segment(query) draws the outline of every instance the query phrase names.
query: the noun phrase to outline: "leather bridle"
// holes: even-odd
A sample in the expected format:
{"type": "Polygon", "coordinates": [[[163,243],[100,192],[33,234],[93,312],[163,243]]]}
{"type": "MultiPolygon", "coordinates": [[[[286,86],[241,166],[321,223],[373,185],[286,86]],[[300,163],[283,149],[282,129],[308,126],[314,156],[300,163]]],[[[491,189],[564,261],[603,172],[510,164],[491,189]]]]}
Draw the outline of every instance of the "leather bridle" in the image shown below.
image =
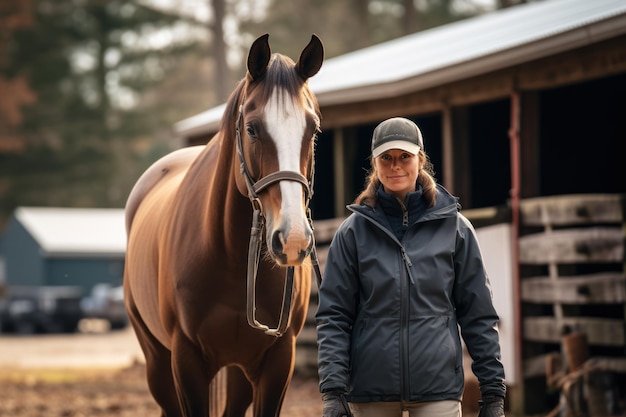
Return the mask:
{"type": "MultiPolygon", "coordinates": [[[[270,185],[283,181],[293,181],[298,182],[304,187],[306,198],[305,206],[309,223],[312,231],[313,225],[309,205],[313,192],[313,171],[314,161],[311,161],[310,179],[298,172],[282,170],[274,172],[256,181],[252,177],[243,153],[243,147],[242,130],[244,97],[240,105],[236,125],[237,152],[240,164],[240,170],[245,180],[249,198],[253,209],[253,214],[248,254],[247,277],[247,320],[249,325],[256,329],[263,330],[266,334],[279,337],[285,333],[289,325],[294,285],[294,266],[287,267],[280,317],[276,328],[272,328],[259,322],[256,318],[256,280],[263,238],[263,232],[265,225],[265,220],[262,210],[262,204],[258,195],[270,185]]],[[[319,286],[321,282],[321,273],[316,251],[314,237],[311,252],[311,259],[319,286]]]]}

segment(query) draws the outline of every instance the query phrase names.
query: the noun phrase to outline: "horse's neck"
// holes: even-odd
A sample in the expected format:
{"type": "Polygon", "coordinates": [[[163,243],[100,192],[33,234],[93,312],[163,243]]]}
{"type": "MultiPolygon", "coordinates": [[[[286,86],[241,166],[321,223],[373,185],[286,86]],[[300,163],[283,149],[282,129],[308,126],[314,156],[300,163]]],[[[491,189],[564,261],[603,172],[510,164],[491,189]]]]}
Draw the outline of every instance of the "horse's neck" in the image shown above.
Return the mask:
{"type": "MultiPolygon", "coordinates": [[[[190,194],[184,198],[200,198],[194,204],[194,209],[200,211],[196,214],[204,221],[201,233],[212,235],[204,237],[215,241],[216,235],[224,238],[217,240],[225,242],[234,242],[240,240],[247,242],[252,213],[249,200],[239,192],[236,182],[236,176],[240,174],[234,138],[227,138],[220,132],[208,145],[197,161],[190,169],[189,174],[191,178],[187,187],[183,192],[190,194]]],[[[233,243],[238,246],[240,242],[233,243]]]]}

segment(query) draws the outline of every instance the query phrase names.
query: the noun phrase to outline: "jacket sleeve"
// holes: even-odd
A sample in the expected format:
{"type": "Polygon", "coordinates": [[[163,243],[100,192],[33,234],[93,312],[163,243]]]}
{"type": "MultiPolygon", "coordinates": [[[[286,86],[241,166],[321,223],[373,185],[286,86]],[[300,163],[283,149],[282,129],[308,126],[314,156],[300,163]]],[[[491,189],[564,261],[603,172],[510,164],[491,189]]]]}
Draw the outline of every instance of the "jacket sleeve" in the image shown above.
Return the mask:
{"type": "Polygon", "coordinates": [[[318,350],[318,370],[320,382],[320,392],[326,392],[332,390],[347,391],[349,386],[350,346],[352,328],[355,318],[358,299],[358,268],[353,237],[345,223],[338,229],[331,243],[319,292],[319,302],[316,318],[318,350]]]}
{"type": "Polygon", "coordinates": [[[471,223],[459,213],[455,257],[455,270],[454,299],[458,322],[460,326],[462,335],[472,360],[472,370],[478,379],[481,393],[483,397],[488,394],[497,395],[504,397],[506,392],[504,381],[505,376],[500,354],[499,335],[497,325],[499,319],[492,302],[492,295],[489,281],[476,235],[471,223]]]}

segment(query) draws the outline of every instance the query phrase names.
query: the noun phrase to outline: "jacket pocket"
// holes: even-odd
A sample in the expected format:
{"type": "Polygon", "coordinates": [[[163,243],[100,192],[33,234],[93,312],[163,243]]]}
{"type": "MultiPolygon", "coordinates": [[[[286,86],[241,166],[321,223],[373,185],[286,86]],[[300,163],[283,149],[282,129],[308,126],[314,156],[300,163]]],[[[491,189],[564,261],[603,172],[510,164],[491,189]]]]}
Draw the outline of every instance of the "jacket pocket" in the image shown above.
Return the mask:
{"type": "Polygon", "coordinates": [[[370,318],[358,322],[352,341],[351,355],[349,396],[360,401],[381,401],[390,398],[399,398],[400,380],[399,373],[399,336],[397,320],[389,318],[370,318]]]}
{"type": "Polygon", "coordinates": [[[453,331],[452,326],[456,325],[450,316],[430,316],[412,319],[409,344],[410,345],[408,370],[410,374],[409,378],[411,399],[420,400],[425,400],[442,396],[454,396],[463,389],[463,373],[462,364],[458,359],[463,357],[459,353],[461,348],[458,333],[453,331]]]}
{"type": "Polygon", "coordinates": [[[349,366],[351,373],[354,361],[360,351],[360,348],[363,343],[363,332],[367,325],[367,319],[360,319],[355,323],[354,328],[352,334],[350,350],[350,362],[349,366]]]}

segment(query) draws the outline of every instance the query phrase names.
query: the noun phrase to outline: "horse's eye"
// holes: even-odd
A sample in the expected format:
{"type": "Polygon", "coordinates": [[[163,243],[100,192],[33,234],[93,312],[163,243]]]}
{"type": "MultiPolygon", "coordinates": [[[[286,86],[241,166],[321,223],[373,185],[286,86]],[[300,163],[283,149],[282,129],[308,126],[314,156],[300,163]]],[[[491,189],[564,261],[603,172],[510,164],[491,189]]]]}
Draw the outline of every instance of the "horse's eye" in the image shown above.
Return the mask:
{"type": "Polygon", "coordinates": [[[256,139],[258,135],[257,134],[256,129],[251,125],[247,125],[246,127],[246,131],[247,135],[251,138],[256,139]]]}

